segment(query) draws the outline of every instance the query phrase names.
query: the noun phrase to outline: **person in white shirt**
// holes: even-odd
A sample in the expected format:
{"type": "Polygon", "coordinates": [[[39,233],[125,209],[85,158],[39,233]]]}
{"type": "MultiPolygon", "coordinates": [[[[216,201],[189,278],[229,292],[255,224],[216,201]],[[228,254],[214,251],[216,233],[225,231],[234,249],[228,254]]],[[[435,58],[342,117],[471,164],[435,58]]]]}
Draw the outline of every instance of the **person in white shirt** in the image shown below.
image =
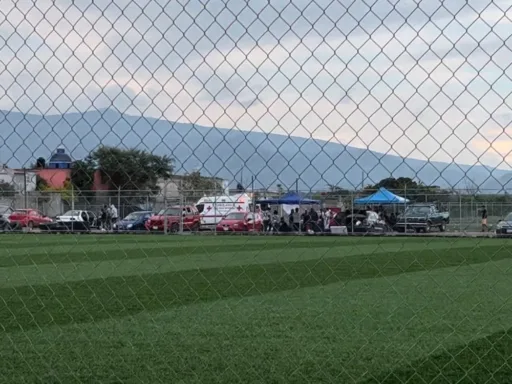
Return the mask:
{"type": "Polygon", "coordinates": [[[117,209],[114,204],[111,204],[110,208],[111,216],[111,228],[114,228],[114,224],[117,224],[118,218],[118,213],[117,209]]]}
{"type": "Polygon", "coordinates": [[[324,218],[324,230],[327,231],[330,229],[331,211],[332,210],[328,209],[326,211],[325,209],[323,220],[324,218]]]}
{"type": "Polygon", "coordinates": [[[378,222],[379,221],[379,217],[377,213],[372,210],[368,210],[367,213],[367,220],[368,224],[372,225],[378,222]]]}

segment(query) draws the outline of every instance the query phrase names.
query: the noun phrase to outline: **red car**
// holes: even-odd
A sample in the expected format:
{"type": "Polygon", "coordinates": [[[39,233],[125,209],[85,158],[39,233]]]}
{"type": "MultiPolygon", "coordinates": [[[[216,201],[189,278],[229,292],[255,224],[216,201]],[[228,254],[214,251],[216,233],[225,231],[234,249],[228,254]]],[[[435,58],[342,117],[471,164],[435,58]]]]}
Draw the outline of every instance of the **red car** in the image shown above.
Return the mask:
{"type": "Polygon", "coordinates": [[[182,219],[183,221],[183,230],[198,231],[200,228],[200,218],[199,211],[193,206],[186,206],[182,207],[178,206],[174,206],[163,210],[148,219],[145,224],[146,229],[150,231],[165,231],[165,221],[167,221],[167,231],[174,233],[179,232],[182,219]]]}
{"type": "Polygon", "coordinates": [[[9,217],[10,225],[18,225],[22,227],[35,228],[42,224],[46,224],[52,222],[52,219],[42,214],[40,211],[32,209],[18,209],[13,212],[9,217]]]}
{"type": "Polygon", "coordinates": [[[217,224],[216,228],[217,232],[259,232],[263,231],[263,220],[261,214],[257,213],[247,212],[231,212],[217,224]]]}

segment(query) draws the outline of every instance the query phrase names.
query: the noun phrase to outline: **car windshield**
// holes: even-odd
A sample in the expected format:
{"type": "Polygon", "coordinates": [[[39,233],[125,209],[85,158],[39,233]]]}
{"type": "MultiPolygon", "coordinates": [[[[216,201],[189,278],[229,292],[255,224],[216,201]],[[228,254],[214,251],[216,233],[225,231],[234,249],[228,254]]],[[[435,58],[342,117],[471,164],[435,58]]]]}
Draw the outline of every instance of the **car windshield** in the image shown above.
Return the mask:
{"type": "Polygon", "coordinates": [[[231,220],[243,220],[245,216],[245,214],[243,213],[231,213],[226,216],[226,219],[231,220]]]}
{"type": "Polygon", "coordinates": [[[183,211],[181,209],[177,208],[169,208],[159,212],[160,215],[173,216],[179,216],[181,215],[183,211]]]}
{"type": "Polygon", "coordinates": [[[125,221],[135,221],[139,219],[143,216],[147,214],[143,212],[133,212],[124,218],[125,221]]]}
{"type": "Polygon", "coordinates": [[[15,210],[13,213],[13,214],[18,215],[26,215],[30,213],[30,211],[26,210],[15,210]]]}
{"type": "Polygon", "coordinates": [[[430,213],[430,207],[428,206],[415,206],[407,208],[406,212],[407,214],[416,215],[425,215],[429,213],[430,213]]]}
{"type": "Polygon", "coordinates": [[[512,222],[512,213],[510,213],[505,217],[504,221],[512,222]]]}
{"type": "Polygon", "coordinates": [[[61,216],[67,216],[71,217],[80,216],[81,212],[76,210],[71,210],[66,212],[61,216]]]}

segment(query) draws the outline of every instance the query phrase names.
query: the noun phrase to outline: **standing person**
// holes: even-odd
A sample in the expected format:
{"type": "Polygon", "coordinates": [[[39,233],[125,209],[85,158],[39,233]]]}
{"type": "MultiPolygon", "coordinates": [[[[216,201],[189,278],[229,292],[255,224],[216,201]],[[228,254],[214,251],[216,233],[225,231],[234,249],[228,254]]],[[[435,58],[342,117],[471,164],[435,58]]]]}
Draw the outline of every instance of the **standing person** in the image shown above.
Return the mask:
{"type": "Polygon", "coordinates": [[[323,228],[324,226],[324,231],[328,232],[330,229],[331,214],[331,210],[330,209],[326,209],[324,213],[324,215],[323,219],[324,223],[323,228]]]}
{"type": "Polygon", "coordinates": [[[110,209],[111,209],[112,221],[112,225],[113,225],[117,224],[118,218],[118,213],[117,209],[114,204],[111,204],[110,209]]]}
{"type": "Polygon", "coordinates": [[[318,220],[318,224],[320,232],[324,232],[325,226],[325,210],[324,208],[320,208],[320,210],[318,220]]]}
{"type": "Polygon", "coordinates": [[[289,228],[291,230],[293,230],[294,226],[294,210],[293,208],[288,216],[289,228]]]}
{"type": "Polygon", "coordinates": [[[307,232],[310,220],[310,217],[309,212],[306,208],[305,210],[301,217],[302,225],[302,230],[303,232],[307,232]]]}
{"type": "Polygon", "coordinates": [[[318,232],[319,228],[318,224],[319,222],[319,216],[317,211],[313,208],[311,208],[310,211],[310,219],[312,228],[311,228],[315,233],[318,232]]]}
{"type": "Polygon", "coordinates": [[[295,208],[294,212],[293,213],[294,223],[293,230],[297,232],[299,232],[300,226],[300,222],[301,218],[300,215],[299,208],[295,208]]]}
{"type": "Polygon", "coordinates": [[[263,220],[264,232],[268,232],[270,231],[271,215],[270,207],[269,207],[263,211],[263,220]]]}
{"type": "Polygon", "coordinates": [[[105,204],[101,209],[100,212],[100,228],[103,232],[104,231],[108,228],[106,228],[107,222],[107,208],[105,204]]]}
{"type": "Polygon", "coordinates": [[[280,225],[280,220],[277,209],[276,211],[275,209],[272,216],[272,231],[277,233],[280,225]]]}
{"type": "Polygon", "coordinates": [[[112,229],[112,210],[111,206],[109,206],[105,205],[106,213],[106,230],[109,231],[112,229]]]}
{"type": "Polygon", "coordinates": [[[487,210],[485,206],[483,205],[482,204],[481,211],[481,220],[482,232],[488,232],[488,221],[487,223],[488,215],[487,210]]]}

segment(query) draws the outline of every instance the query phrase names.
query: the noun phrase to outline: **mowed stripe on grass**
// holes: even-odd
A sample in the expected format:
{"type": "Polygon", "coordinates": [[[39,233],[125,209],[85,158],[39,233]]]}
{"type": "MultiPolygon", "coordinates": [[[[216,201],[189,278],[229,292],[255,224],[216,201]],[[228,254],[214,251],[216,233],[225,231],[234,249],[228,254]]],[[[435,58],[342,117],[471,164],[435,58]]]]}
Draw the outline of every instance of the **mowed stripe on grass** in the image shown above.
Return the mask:
{"type": "MultiPolygon", "coordinates": [[[[27,285],[0,289],[0,326],[8,332],[38,327],[100,321],[104,319],[127,316],[146,311],[161,311],[173,307],[232,297],[244,297],[342,282],[352,280],[395,275],[405,273],[494,261],[511,258],[511,252],[499,242],[487,242],[466,240],[459,242],[466,248],[460,249],[453,248],[454,242],[445,242],[446,247],[440,247],[438,241],[433,243],[434,249],[423,247],[409,249],[406,243],[386,252],[347,256],[326,257],[322,239],[312,238],[302,244],[309,246],[307,251],[318,256],[314,259],[289,262],[279,262],[211,268],[198,268],[191,262],[190,269],[168,272],[103,278],[55,284],[33,285],[27,279],[27,285]]],[[[245,251],[246,239],[240,238],[240,247],[236,254],[242,256],[245,251]]],[[[283,252],[281,247],[273,252],[283,252]]],[[[265,239],[269,244],[273,240],[265,239]]],[[[283,240],[276,239],[277,244],[283,240]]]]}
{"type": "MultiPolygon", "coordinates": [[[[102,251],[83,251],[79,253],[44,253],[0,258],[0,288],[68,282],[111,277],[127,277],[135,275],[215,268],[226,268],[240,266],[300,262],[325,258],[336,258],[354,256],[365,256],[398,252],[409,254],[410,259],[414,258],[416,252],[428,250],[440,257],[447,249],[445,244],[438,242],[428,244],[410,241],[405,246],[403,242],[390,242],[382,244],[362,242],[356,246],[342,243],[322,242],[315,244],[303,242],[289,243],[244,244],[240,247],[235,247],[231,244],[223,248],[216,247],[217,252],[205,252],[203,247],[177,247],[170,242],[154,249],[138,249],[133,244],[129,250],[118,250],[116,244],[102,245],[102,251]]],[[[448,249],[452,252],[459,252],[463,255],[471,251],[476,245],[471,241],[461,241],[455,244],[450,244],[448,249]]],[[[501,247],[493,244],[494,249],[501,247]]]]}
{"type": "Polygon", "coordinates": [[[371,378],[364,382],[364,384],[388,384],[421,383],[449,384],[454,383],[482,383],[507,384],[511,382],[512,374],[512,329],[503,330],[484,337],[475,339],[466,344],[450,348],[445,348],[441,346],[432,354],[371,378]]]}
{"type": "Polygon", "coordinates": [[[103,382],[258,383],[356,383],[361,378],[375,376],[434,352],[440,347],[451,349],[472,339],[508,327],[512,309],[505,303],[512,293],[512,286],[509,282],[512,259],[497,262],[408,273],[389,277],[364,279],[241,298],[233,298],[176,307],[157,313],[147,312],[121,319],[115,318],[88,324],[49,327],[5,334],[0,345],[0,378],[9,383],[38,382],[103,382]]]}

